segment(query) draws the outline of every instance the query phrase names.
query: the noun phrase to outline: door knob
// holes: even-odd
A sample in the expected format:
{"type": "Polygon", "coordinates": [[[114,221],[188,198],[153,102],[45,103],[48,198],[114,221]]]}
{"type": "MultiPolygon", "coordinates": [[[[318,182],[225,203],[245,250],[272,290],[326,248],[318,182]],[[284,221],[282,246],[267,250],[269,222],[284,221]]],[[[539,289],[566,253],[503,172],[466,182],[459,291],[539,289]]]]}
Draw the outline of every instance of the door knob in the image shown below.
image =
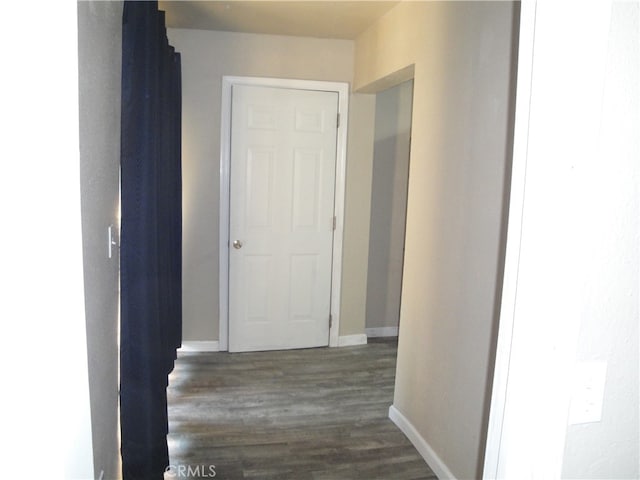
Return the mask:
{"type": "Polygon", "coordinates": [[[242,242],[239,240],[234,240],[233,243],[233,247],[236,249],[240,249],[242,246],[242,242]]]}

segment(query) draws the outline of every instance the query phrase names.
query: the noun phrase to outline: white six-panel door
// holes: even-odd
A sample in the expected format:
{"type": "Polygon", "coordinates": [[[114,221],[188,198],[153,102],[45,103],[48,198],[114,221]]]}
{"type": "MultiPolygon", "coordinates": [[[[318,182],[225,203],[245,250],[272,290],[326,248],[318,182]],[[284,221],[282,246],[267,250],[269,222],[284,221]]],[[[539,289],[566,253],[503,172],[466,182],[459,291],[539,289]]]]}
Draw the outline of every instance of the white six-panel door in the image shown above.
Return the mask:
{"type": "Polygon", "coordinates": [[[230,188],[229,323],[229,351],[246,351],[328,346],[331,281],[338,97],[337,92],[302,90],[255,86],[233,85],[232,97],[230,188]]]}

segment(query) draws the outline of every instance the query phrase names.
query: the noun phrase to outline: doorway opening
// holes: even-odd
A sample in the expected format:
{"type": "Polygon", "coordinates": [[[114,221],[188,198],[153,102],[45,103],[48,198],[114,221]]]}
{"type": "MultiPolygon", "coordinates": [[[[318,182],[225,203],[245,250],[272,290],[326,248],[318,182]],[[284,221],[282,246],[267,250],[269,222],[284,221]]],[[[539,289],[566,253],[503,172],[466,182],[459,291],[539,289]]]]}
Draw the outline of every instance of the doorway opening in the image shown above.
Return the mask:
{"type": "Polygon", "coordinates": [[[372,180],[371,209],[365,332],[369,338],[398,336],[399,328],[407,205],[413,98],[413,80],[411,79],[376,94],[376,108],[372,180]]]}

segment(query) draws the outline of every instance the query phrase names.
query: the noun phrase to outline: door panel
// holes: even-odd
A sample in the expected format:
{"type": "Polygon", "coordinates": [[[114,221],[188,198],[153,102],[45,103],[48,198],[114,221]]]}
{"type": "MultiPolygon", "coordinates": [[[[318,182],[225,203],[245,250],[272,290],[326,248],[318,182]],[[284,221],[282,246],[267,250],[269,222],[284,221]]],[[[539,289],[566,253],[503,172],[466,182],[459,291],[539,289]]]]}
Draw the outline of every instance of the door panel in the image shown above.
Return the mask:
{"type": "Polygon", "coordinates": [[[263,148],[248,148],[246,156],[246,175],[244,189],[246,197],[246,208],[245,212],[246,218],[246,227],[250,229],[268,228],[271,224],[272,213],[271,210],[271,201],[273,178],[273,169],[275,154],[275,149],[263,148]]]}
{"type": "Polygon", "coordinates": [[[317,228],[320,204],[319,203],[319,193],[322,188],[322,178],[320,169],[322,164],[322,151],[318,150],[313,151],[296,149],[294,154],[293,177],[293,186],[292,205],[293,211],[292,228],[294,231],[307,230],[314,230],[317,228]]]}
{"type": "Polygon", "coordinates": [[[229,351],[244,351],[313,347],[328,345],[330,303],[336,149],[336,124],[338,97],[337,92],[328,92],[235,85],[232,94],[230,201],[229,313],[229,351]],[[232,245],[237,239],[241,244],[232,245]]]}

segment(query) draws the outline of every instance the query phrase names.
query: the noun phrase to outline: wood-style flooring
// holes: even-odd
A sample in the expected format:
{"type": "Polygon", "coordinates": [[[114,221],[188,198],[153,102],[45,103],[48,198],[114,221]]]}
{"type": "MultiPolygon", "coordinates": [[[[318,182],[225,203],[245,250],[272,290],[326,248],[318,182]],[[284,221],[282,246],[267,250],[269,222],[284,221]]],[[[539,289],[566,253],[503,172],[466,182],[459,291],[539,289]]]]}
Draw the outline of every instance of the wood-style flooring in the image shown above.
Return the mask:
{"type": "Polygon", "coordinates": [[[312,480],[385,479],[392,480],[415,479],[436,479],[435,475],[404,435],[388,418],[388,408],[392,404],[397,346],[396,339],[372,340],[364,346],[249,353],[183,353],[177,359],[168,390],[170,473],[165,478],[213,478],[224,480],[249,479],[312,480]]]}

